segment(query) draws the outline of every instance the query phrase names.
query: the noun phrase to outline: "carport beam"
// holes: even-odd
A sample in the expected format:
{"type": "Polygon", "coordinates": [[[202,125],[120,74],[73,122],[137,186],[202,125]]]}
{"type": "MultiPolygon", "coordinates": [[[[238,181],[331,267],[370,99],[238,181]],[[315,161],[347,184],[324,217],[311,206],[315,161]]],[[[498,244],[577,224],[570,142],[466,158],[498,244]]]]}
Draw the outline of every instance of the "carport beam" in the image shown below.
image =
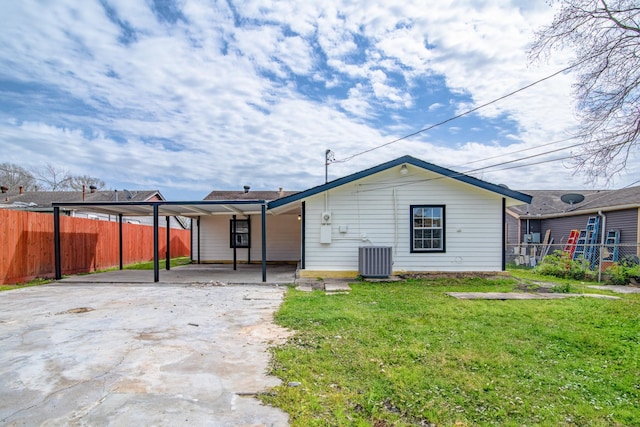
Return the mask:
{"type": "Polygon", "coordinates": [[[158,211],[158,204],[153,204],[153,222],[154,230],[153,234],[154,246],[154,282],[159,282],[159,259],[158,261],[159,253],[159,248],[158,250],[159,242],[159,237],[158,228],[159,224],[158,211]]]}
{"type": "Polygon", "coordinates": [[[166,218],[166,263],[165,261],[166,266],[166,270],[170,270],[170,220],[170,216],[167,215],[166,218]]]}
{"type": "Polygon", "coordinates": [[[236,234],[236,215],[232,215],[232,229],[231,234],[233,250],[233,270],[236,271],[237,269],[237,255],[236,234]]]}
{"type": "Polygon", "coordinates": [[[123,271],[123,214],[119,213],[118,217],[119,221],[119,269],[123,271]]]}
{"type": "Polygon", "coordinates": [[[197,218],[197,264],[201,264],[201,253],[200,255],[201,250],[200,241],[201,235],[200,230],[201,222],[201,218],[199,215],[197,218]]]}
{"type": "Polygon", "coordinates": [[[262,237],[262,282],[267,282],[266,271],[266,214],[266,205],[264,202],[261,207],[262,237]]]}
{"type": "Polygon", "coordinates": [[[54,251],[55,273],[55,279],[59,281],[62,277],[61,270],[61,260],[60,229],[60,212],[59,207],[56,206],[53,208],[54,212],[54,251]]]}
{"type": "Polygon", "coordinates": [[[305,267],[306,255],[305,251],[306,237],[306,208],[305,201],[302,201],[301,210],[301,267],[304,271],[305,267]]]}

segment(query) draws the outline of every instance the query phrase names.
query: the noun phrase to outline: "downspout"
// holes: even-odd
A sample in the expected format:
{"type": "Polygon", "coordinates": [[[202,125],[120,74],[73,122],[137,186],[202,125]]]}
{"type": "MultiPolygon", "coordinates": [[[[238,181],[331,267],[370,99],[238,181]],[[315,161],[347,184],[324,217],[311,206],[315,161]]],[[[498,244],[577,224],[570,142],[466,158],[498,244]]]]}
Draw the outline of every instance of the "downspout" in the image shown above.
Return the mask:
{"type": "Polygon", "coordinates": [[[392,193],[393,197],[394,215],[394,252],[393,256],[395,260],[397,255],[398,237],[398,214],[397,197],[396,188],[393,188],[392,193]]]}
{"type": "Polygon", "coordinates": [[[506,198],[503,197],[502,200],[502,247],[501,268],[501,272],[506,270],[506,253],[507,249],[506,240],[506,198]]]}
{"type": "Polygon", "coordinates": [[[606,235],[606,215],[601,211],[603,210],[599,210],[598,215],[602,218],[601,229],[601,244],[599,252],[599,261],[598,282],[600,283],[602,279],[602,252],[604,247],[606,235]]]}

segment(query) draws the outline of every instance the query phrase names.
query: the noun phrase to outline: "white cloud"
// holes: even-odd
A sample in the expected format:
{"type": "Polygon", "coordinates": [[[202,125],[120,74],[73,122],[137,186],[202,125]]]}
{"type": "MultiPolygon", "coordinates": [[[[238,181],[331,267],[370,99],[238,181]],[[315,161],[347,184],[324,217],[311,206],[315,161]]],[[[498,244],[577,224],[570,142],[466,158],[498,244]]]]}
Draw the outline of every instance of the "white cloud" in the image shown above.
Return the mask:
{"type": "MultiPolygon", "coordinates": [[[[252,1],[214,3],[192,0],[177,2],[187,22],[159,22],[146,1],[107,2],[136,37],[127,44],[122,42],[123,29],[107,17],[100,3],[59,1],[41,4],[27,0],[5,4],[0,22],[0,74],[23,84],[36,84],[41,93],[28,95],[33,108],[13,112],[0,109],[0,137],[5,161],[34,166],[55,158],[74,172],[100,176],[112,185],[161,187],[165,183],[178,191],[188,189],[205,194],[213,188],[237,188],[246,180],[268,187],[305,188],[324,181],[324,149],[331,148],[339,159],[348,157],[424,127],[427,115],[412,125],[404,115],[404,108],[442,114],[451,104],[460,112],[496,98],[562,68],[562,61],[530,67],[525,54],[532,30],[552,17],[549,9],[496,0],[484,2],[457,1],[427,8],[415,1],[390,6],[385,0],[359,4],[336,0],[321,3],[252,1]],[[416,104],[426,77],[442,76],[453,99],[431,98],[425,106],[416,104]],[[299,88],[294,74],[332,91],[326,94],[316,95],[313,88],[299,88]],[[60,96],[60,103],[71,107],[56,107],[50,96],[60,96]],[[469,103],[459,101],[455,94],[469,95],[469,103]],[[271,72],[277,79],[264,77],[271,72]]],[[[505,115],[512,119],[516,129],[506,127],[495,131],[495,138],[511,148],[533,146],[563,138],[574,120],[570,95],[571,75],[561,75],[476,113],[476,117],[494,119],[489,126],[498,126],[505,115]]],[[[330,167],[333,178],[408,153],[445,166],[455,161],[474,160],[505,152],[498,144],[473,142],[467,131],[479,134],[480,125],[467,130],[463,123],[453,122],[454,139],[430,143],[435,137],[427,133],[330,167]]],[[[485,173],[485,178],[522,188],[557,184],[546,166],[534,170],[485,173]]],[[[577,182],[568,171],[561,176],[568,182],[577,182]]]]}

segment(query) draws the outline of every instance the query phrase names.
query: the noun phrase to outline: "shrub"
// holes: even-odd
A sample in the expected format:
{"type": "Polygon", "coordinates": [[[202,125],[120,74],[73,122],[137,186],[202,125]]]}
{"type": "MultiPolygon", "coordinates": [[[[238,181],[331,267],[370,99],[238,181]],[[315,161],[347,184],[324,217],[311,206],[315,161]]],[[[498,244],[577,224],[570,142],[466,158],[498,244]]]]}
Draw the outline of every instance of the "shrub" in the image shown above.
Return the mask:
{"type": "Polygon", "coordinates": [[[546,256],[543,261],[535,268],[535,272],[539,274],[571,279],[580,280],[584,279],[589,270],[585,267],[585,263],[583,259],[573,260],[569,253],[557,250],[551,254],[546,256]]]}
{"type": "Polygon", "coordinates": [[[566,284],[559,284],[555,285],[551,288],[552,292],[557,293],[569,293],[573,292],[573,288],[572,287],[569,283],[564,283],[566,284]]]}
{"type": "Polygon", "coordinates": [[[623,260],[620,264],[617,263],[607,268],[606,272],[610,277],[607,283],[614,285],[627,285],[630,281],[631,278],[636,278],[640,277],[640,267],[637,263],[627,262],[623,260]]]}

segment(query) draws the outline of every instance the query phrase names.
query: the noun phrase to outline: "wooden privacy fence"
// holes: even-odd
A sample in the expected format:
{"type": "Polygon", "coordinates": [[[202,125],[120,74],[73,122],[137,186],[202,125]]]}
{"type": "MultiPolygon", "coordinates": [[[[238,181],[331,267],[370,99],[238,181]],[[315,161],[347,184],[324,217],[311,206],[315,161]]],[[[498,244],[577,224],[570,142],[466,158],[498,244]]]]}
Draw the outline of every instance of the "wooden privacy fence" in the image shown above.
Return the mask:
{"type": "MultiPolygon", "coordinates": [[[[52,214],[38,213],[0,209],[0,284],[25,282],[38,277],[55,277],[54,248],[54,220],[52,214]]],[[[62,274],[71,274],[84,273],[119,266],[119,224],[116,222],[60,216],[60,229],[61,261],[62,274]]],[[[122,251],[124,264],[128,264],[153,260],[153,226],[123,223],[122,225],[123,243],[122,251]]],[[[186,256],[190,255],[191,241],[190,230],[170,229],[170,252],[172,257],[186,256]]],[[[166,227],[159,228],[159,257],[164,258],[166,251],[166,227]]]]}

